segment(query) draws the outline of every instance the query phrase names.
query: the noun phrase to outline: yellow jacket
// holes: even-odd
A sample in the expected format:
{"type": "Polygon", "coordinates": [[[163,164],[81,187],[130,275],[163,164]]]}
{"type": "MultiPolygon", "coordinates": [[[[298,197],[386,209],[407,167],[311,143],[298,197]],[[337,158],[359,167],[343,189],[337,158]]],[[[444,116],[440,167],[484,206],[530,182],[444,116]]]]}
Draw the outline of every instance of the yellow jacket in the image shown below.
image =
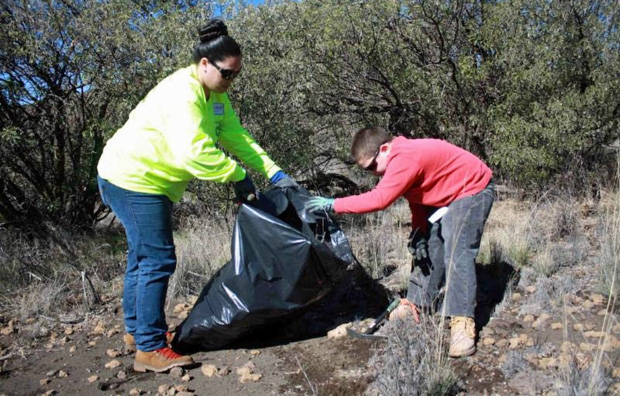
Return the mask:
{"type": "Polygon", "coordinates": [[[101,177],[122,188],[132,191],[166,195],[174,202],[179,201],[191,178],[220,182],[239,181],[245,177],[246,172],[238,163],[226,155],[217,147],[218,143],[245,164],[268,177],[281,170],[241,125],[231,105],[227,94],[211,92],[208,99],[198,79],[196,66],[193,65],[179,70],[166,78],[153,88],[131,113],[128,120],[107,143],[98,164],[98,172],[101,177]]]}

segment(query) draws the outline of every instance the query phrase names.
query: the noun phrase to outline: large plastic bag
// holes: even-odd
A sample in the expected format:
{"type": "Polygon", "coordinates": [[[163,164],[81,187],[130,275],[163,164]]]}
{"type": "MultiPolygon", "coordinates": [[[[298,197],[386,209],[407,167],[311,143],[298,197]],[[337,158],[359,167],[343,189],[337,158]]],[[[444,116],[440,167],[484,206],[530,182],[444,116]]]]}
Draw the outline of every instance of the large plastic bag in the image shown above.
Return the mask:
{"type": "Polygon", "coordinates": [[[182,353],[219,349],[238,340],[252,331],[295,312],[324,297],[344,273],[348,265],[354,261],[348,241],[335,221],[326,214],[313,214],[304,211],[304,203],[311,197],[305,189],[276,188],[261,195],[260,199],[252,205],[241,205],[236,217],[231,249],[233,258],[219,270],[203,289],[194,307],[183,323],[177,327],[173,348],[182,353]]]}

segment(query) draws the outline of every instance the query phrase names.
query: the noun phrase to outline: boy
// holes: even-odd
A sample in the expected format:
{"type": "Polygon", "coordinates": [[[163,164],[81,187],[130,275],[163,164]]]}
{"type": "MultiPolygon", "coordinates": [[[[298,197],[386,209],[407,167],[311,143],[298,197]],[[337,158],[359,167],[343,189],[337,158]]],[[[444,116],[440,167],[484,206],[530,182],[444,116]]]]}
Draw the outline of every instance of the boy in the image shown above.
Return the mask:
{"type": "Polygon", "coordinates": [[[432,309],[437,299],[441,287],[446,285],[441,315],[451,317],[451,339],[449,355],[453,357],[468,356],[476,352],[474,314],[476,291],[475,259],[479,249],[483,228],[494,201],[494,184],[492,180],[492,172],[482,161],[472,154],[445,141],[434,139],[408,139],[404,137],[392,137],[384,128],[370,127],[359,130],[354,137],[351,153],[358,166],[382,178],[374,189],[364,194],[335,199],[320,197],[310,198],[305,209],[311,211],[323,210],[338,213],[365,213],[385,209],[402,196],[408,201],[412,214],[412,228],[408,246],[414,257],[414,265],[406,297],[391,317],[411,315],[417,320],[419,307],[432,309]],[[447,212],[438,220],[431,224],[428,220],[437,210],[447,206],[447,212]]]}

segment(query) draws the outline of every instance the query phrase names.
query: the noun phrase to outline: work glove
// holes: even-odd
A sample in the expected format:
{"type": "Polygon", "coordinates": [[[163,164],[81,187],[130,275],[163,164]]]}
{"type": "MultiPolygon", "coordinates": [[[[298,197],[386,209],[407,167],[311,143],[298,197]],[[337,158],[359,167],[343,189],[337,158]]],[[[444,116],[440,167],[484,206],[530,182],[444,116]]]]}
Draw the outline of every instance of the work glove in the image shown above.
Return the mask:
{"type": "Polygon", "coordinates": [[[416,261],[420,261],[428,258],[428,245],[426,239],[418,229],[411,231],[408,241],[408,249],[413,256],[416,261]]]}
{"type": "Polygon", "coordinates": [[[237,201],[241,203],[244,202],[249,202],[255,200],[257,195],[256,188],[253,183],[249,175],[247,173],[246,176],[243,180],[239,181],[234,184],[234,189],[237,201]]]}
{"type": "Polygon", "coordinates": [[[330,213],[334,212],[334,198],[316,197],[312,197],[305,203],[304,208],[307,212],[315,212],[324,211],[330,213]]]}
{"type": "Polygon", "coordinates": [[[293,188],[297,189],[299,186],[289,175],[284,172],[280,170],[270,178],[271,183],[280,188],[293,188]]]}

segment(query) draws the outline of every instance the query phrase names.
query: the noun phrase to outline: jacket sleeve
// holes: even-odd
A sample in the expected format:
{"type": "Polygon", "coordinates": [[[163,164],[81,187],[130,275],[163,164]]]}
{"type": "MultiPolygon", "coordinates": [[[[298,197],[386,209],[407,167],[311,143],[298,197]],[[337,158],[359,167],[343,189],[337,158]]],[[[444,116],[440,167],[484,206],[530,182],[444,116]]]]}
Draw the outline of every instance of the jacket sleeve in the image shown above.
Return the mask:
{"type": "Polygon", "coordinates": [[[391,159],[384,175],[375,188],[369,192],[354,196],[341,198],[337,198],[334,203],[334,209],[336,213],[366,213],[386,209],[407,191],[420,177],[420,168],[406,159],[403,155],[391,159]]]}
{"type": "Polygon", "coordinates": [[[281,169],[275,163],[253,138],[241,124],[239,119],[233,109],[227,95],[223,99],[225,108],[224,111],[225,116],[222,122],[219,134],[219,141],[222,146],[245,164],[268,178],[272,176],[281,169]]]}

